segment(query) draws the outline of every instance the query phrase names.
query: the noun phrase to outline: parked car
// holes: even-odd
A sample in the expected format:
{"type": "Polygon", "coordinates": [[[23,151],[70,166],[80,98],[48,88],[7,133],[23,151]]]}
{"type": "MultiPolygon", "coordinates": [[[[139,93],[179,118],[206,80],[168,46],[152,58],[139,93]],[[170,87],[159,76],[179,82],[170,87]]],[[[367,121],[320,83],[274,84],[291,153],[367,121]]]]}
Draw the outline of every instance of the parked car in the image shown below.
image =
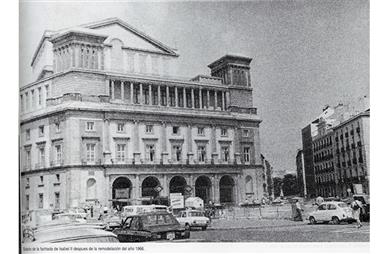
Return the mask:
{"type": "Polygon", "coordinates": [[[116,234],[120,242],[138,242],[158,240],[168,240],[190,238],[190,231],[180,224],[173,215],[167,212],[150,212],[148,213],[140,214],[127,217],[122,223],[120,228],[113,229],[113,233],[116,234]]]}
{"type": "Polygon", "coordinates": [[[370,202],[369,195],[363,194],[354,194],[353,197],[354,199],[359,201],[362,203],[363,207],[362,206],[360,217],[361,221],[369,221],[370,219],[370,202]]]}
{"type": "Polygon", "coordinates": [[[121,227],[122,219],[120,216],[116,215],[109,215],[102,218],[104,229],[108,231],[112,231],[117,228],[119,228],[121,227]]]}
{"type": "Polygon", "coordinates": [[[210,221],[208,217],[205,217],[205,216],[204,212],[196,210],[185,210],[187,211],[182,211],[178,214],[177,219],[180,224],[185,226],[186,228],[190,229],[194,227],[199,227],[203,230],[206,230],[209,225],[210,225],[210,221]]]}
{"type": "Polygon", "coordinates": [[[117,236],[110,232],[105,231],[100,227],[95,225],[81,224],[55,224],[42,226],[35,229],[29,228],[25,228],[23,231],[23,242],[44,243],[115,243],[119,242],[117,236]]]}
{"type": "Polygon", "coordinates": [[[333,222],[333,224],[338,224],[343,221],[349,222],[350,223],[354,221],[351,208],[345,203],[343,202],[329,201],[331,202],[324,202],[319,205],[316,210],[312,212],[309,214],[307,219],[309,220],[311,224],[315,224],[317,222],[333,222]]]}
{"type": "Polygon", "coordinates": [[[123,216],[127,217],[130,216],[145,213],[149,212],[164,211],[168,211],[167,206],[161,205],[157,205],[151,204],[153,205],[136,205],[124,206],[123,209],[123,216]]]}

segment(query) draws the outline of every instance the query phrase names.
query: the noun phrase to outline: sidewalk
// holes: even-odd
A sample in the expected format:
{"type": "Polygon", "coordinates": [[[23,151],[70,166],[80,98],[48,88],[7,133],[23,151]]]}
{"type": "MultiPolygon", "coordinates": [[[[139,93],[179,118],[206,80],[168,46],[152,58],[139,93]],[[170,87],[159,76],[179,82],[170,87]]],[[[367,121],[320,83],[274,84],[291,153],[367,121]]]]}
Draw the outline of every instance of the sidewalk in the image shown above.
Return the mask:
{"type": "Polygon", "coordinates": [[[245,219],[235,219],[231,220],[223,219],[213,219],[209,228],[207,229],[210,230],[227,229],[256,228],[281,227],[293,226],[298,225],[305,223],[306,223],[306,221],[302,222],[303,221],[294,221],[287,219],[261,219],[255,218],[247,219],[243,218],[245,219]]]}

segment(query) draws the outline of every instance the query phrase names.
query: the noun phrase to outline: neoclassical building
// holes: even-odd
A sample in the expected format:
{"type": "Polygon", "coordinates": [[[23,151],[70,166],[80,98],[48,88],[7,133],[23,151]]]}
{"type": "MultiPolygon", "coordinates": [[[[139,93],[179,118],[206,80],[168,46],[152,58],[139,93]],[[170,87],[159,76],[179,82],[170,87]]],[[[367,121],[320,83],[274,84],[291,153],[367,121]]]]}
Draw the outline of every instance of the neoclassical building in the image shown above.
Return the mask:
{"type": "Polygon", "coordinates": [[[218,203],[237,204],[248,199],[261,199],[265,188],[260,154],[259,118],[253,104],[250,70],[251,58],[237,55],[226,55],[208,65],[211,75],[200,75],[188,80],[176,78],[177,51],[150,37],[118,19],[108,19],[57,31],[46,31],[42,36],[31,63],[34,81],[20,88],[20,161],[22,210],[51,209],[61,209],[98,202],[103,205],[124,205],[143,198],[168,197],[170,193],[181,193],[187,196],[195,196],[218,203]]]}

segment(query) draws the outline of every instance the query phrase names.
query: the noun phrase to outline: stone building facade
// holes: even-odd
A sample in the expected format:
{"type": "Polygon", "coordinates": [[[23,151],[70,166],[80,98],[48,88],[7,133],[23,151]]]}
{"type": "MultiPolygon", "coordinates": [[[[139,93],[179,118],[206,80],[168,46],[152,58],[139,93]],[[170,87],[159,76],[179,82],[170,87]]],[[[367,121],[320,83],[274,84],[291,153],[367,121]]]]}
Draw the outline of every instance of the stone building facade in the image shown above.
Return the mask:
{"type": "Polygon", "coordinates": [[[261,199],[263,195],[264,168],[261,163],[260,136],[259,127],[261,122],[253,105],[250,66],[251,58],[237,55],[225,55],[209,65],[211,76],[202,75],[186,80],[176,78],[176,61],[179,56],[175,50],[150,37],[118,19],[109,19],[73,28],[44,33],[31,62],[35,80],[20,89],[20,158],[22,210],[51,209],[61,209],[89,204],[114,205],[123,205],[147,198],[168,197],[170,193],[181,193],[187,196],[197,196],[209,201],[235,205],[247,199],[261,199]]]}

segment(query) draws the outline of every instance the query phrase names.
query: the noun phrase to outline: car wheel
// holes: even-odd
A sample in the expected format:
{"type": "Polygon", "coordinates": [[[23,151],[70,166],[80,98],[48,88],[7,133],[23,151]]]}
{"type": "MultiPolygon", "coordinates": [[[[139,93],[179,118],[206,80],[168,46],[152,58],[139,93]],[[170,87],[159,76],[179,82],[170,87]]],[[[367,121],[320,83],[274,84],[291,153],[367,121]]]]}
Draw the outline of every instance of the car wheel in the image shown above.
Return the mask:
{"type": "Polygon", "coordinates": [[[339,218],[335,216],[335,217],[332,218],[332,219],[333,224],[337,224],[336,225],[340,224],[340,222],[339,218]]]}
{"type": "Polygon", "coordinates": [[[316,224],[316,222],[315,218],[311,216],[309,219],[311,225],[312,224],[316,224]]]}
{"type": "Polygon", "coordinates": [[[203,226],[202,229],[203,231],[207,229],[207,226],[203,226]]]}

